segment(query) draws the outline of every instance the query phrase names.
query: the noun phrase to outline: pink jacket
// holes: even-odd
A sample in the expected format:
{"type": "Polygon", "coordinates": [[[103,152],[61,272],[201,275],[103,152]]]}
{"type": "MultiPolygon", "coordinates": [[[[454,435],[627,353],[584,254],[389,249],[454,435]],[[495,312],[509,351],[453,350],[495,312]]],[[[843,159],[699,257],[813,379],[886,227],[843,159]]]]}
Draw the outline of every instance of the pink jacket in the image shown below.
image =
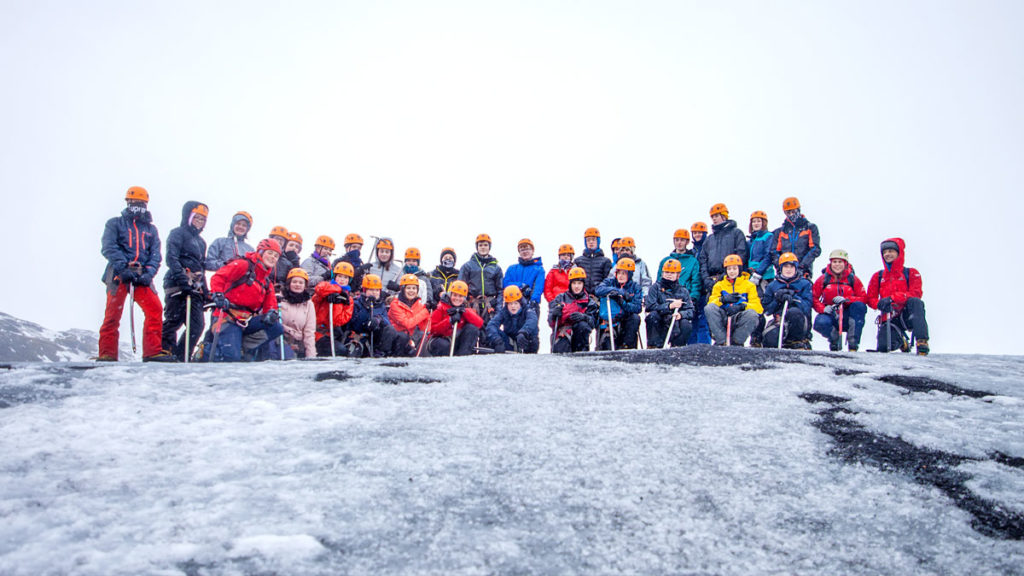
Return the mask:
{"type": "Polygon", "coordinates": [[[281,320],[285,330],[286,340],[291,344],[302,343],[307,358],[316,357],[315,337],[316,323],[316,317],[315,308],[312,302],[308,300],[301,304],[294,304],[284,300],[279,305],[281,320]]]}

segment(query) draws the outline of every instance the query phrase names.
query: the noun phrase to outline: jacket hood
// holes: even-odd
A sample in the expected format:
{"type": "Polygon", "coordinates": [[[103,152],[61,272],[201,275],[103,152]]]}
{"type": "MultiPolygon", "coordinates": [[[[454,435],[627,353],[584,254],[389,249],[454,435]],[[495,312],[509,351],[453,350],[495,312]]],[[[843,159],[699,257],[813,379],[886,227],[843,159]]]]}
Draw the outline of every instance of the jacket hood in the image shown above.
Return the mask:
{"type": "MultiPolygon", "coordinates": [[[[231,220],[227,236],[229,238],[234,238],[235,236],[233,228],[237,222],[243,220],[248,220],[240,214],[236,214],[231,220]]],[[[251,230],[251,225],[246,233],[239,240],[246,240],[248,235],[248,231],[251,230]]]]}
{"type": "Polygon", "coordinates": [[[207,206],[201,202],[195,201],[187,201],[183,206],[182,211],[182,215],[180,224],[183,228],[189,226],[189,221],[191,213],[197,206],[207,206]]]}
{"type": "MultiPolygon", "coordinates": [[[[718,224],[712,226],[713,233],[719,233],[729,229],[736,228],[737,224],[735,220],[726,220],[718,224]]],[[[705,237],[706,240],[706,234],[705,237]]]]}
{"type": "Polygon", "coordinates": [[[898,247],[899,252],[895,260],[890,264],[886,264],[883,258],[883,266],[891,272],[899,272],[901,273],[904,267],[905,255],[905,243],[903,239],[898,237],[894,237],[885,240],[885,242],[894,242],[898,247]]]}
{"type": "Polygon", "coordinates": [[[489,254],[485,257],[481,257],[478,253],[474,253],[473,257],[476,261],[482,265],[492,264],[493,263],[497,264],[497,259],[493,255],[489,254]]]}
{"type": "Polygon", "coordinates": [[[525,266],[529,266],[538,265],[543,267],[542,258],[540,257],[534,257],[536,258],[527,259],[519,258],[519,264],[525,266]]]}

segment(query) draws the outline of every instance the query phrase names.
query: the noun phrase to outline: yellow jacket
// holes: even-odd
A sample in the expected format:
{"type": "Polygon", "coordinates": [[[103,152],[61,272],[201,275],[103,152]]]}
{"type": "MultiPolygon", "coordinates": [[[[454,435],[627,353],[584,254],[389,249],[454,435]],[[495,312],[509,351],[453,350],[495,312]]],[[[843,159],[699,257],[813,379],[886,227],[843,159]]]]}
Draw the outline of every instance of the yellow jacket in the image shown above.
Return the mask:
{"type": "Polygon", "coordinates": [[[709,303],[722,307],[721,295],[723,291],[740,295],[742,301],[747,304],[747,308],[755,311],[759,314],[763,314],[763,307],[757,294],[756,285],[749,281],[749,273],[743,272],[734,280],[730,280],[726,278],[716,283],[709,298],[709,303]]]}

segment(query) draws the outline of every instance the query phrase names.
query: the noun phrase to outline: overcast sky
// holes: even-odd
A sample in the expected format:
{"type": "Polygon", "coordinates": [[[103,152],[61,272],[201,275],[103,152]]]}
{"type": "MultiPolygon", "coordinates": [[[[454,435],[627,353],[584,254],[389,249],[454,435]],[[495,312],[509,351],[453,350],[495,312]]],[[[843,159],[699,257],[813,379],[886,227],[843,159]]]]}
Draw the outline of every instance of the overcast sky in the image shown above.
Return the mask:
{"type": "MultiPolygon", "coordinates": [[[[824,253],[845,247],[865,282],[880,266],[878,242],[893,235],[906,239],[908,264],[922,271],[934,352],[1020,353],[1020,233],[1024,176],[1024,3],[1018,2],[403,2],[0,2],[0,184],[4,206],[0,223],[9,238],[6,280],[0,284],[0,310],[58,329],[100,327],[104,300],[100,238],[105,221],[121,211],[126,188],[144,185],[163,238],[178,224],[182,203],[193,198],[211,205],[207,242],[226,233],[231,214],[242,208],[255,215],[254,237],[279,224],[306,236],[305,258],[316,235],[391,235],[400,251],[413,244],[424,252],[424,267],[433,268],[443,246],[452,245],[464,263],[479,231],[495,238],[494,252],[504,266],[516,262],[515,241],[530,236],[550,268],[559,244],[569,242],[581,251],[584,228],[598,226],[605,239],[632,234],[641,257],[653,266],[670,250],[673,230],[707,219],[710,205],[724,201],[744,230],[752,210],[765,210],[778,227],[783,197],[798,195],[808,217],[819,225],[824,253]]],[[[863,347],[874,348],[873,331],[867,330],[863,347]]]]}

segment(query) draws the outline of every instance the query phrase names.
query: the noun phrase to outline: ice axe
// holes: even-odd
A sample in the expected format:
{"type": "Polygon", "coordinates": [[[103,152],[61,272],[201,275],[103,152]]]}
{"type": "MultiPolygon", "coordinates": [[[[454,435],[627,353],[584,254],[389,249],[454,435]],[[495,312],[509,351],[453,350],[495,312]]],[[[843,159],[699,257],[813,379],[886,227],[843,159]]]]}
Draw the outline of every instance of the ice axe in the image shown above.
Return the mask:
{"type": "Polygon", "coordinates": [[[786,316],[788,309],[789,300],[787,299],[783,306],[782,315],[780,320],[779,329],[779,339],[778,348],[780,349],[783,347],[786,316]]]}
{"type": "Polygon", "coordinates": [[[137,354],[136,334],[134,317],[135,299],[134,294],[135,288],[135,284],[129,284],[130,316],[131,342],[133,355],[137,354]]]}
{"type": "Polygon", "coordinates": [[[610,294],[606,299],[607,303],[608,321],[608,329],[610,341],[610,347],[611,351],[615,352],[614,331],[613,322],[612,318],[611,299],[610,294]]]}
{"type": "Polygon", "coordinates": [[[189,364],[191,352],[191,343],[190,339],[191,331],[191,291],[186,296],[186,308],[185,331],[184,354],[184,362],[189,364]]]}
{"type": "Polygon", "coordinates": [[[329,301],[329,317],[330,337],[331,357],[336,358],[335,347],[334,320],[333,309],[334,303],[329,301]]]}
{"type": "Polygon", "coordinates": [[[669,326],[665,341],[663,344],[662,349],[666,349],[670,347],[672,332],[676,319],[676,315],[679,314],[678,311],[673,313],[669,326]]]}
{"type": "Polygon", "coordinates": [[[456,323],[452,325],[452,334],[450,346],[450,352],[449,357],[454,357],[455,345],[457,333],[458,323],[457,321],[456,323]]]}

